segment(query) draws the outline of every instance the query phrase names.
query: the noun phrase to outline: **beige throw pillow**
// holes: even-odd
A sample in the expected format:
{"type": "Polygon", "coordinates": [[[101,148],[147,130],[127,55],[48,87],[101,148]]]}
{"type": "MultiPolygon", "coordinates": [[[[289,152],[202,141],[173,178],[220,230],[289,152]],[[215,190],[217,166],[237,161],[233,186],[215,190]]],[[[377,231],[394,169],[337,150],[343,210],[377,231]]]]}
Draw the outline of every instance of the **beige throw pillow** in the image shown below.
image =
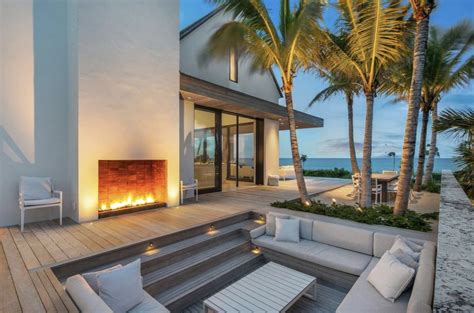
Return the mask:
{"type": "Polygon", "coordinates": [[[367,279],[383,297],[392,302],[394,302],[405,290],[410,283],[414,276],[415,270],[402,263],[393,256],[390,252],[386,251],[380,260],[372,270],[367,279]]]}

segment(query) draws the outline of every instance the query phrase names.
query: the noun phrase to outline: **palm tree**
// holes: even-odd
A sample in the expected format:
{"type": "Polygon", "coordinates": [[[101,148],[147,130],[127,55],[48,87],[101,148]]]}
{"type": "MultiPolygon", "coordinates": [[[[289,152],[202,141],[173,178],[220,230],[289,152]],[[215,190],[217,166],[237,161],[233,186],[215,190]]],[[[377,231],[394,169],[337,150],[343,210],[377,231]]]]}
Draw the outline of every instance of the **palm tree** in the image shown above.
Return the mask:
{"type": "Polygon", "coordinates": [[[390,152],[386,155],[388,155],[388,157],[392,157],[393,159],[393,167],[392,169],[394,172],[395,168],[395,163],[396,153],[394,152],[390,152]]]}
{"type": "Polygon", "coordinates": [[[400,5],[400,1],[391,1],[387,4],[381,0],[372,0],[363,2],[351,0],[340,0],[337,6],[340,12],[339,32],[346,35],[347,49],[342,49],[335,38],[328,33],[316,47],[315,64],[327,69],[331,72],[339,72],[360,83],[366,100],[366,111],[361,178],[362,192],[360,202],[361,207],[368,207],[372,206],[371,169],[373,115],[374,98],[379,86],[379,77],[384,69],[401,57],[404,46],[402,39],[405,23],[403,19],[406,13],[406,7],[400,5]]]}
{"type": "Polygon", "coordinates": [[[307,155],[303,154],[300,156],[300,159],[302,163],[302,167],[304,170],[304,164],[307,160],[308,159],[307,155]]]}
{"type": "Polygon", "coordinates": [[[240,57],[247,57],[251,60],[252,70],[268,70],[274,67],[280,71],[288,116],[292,156],[295,170],[297,184],[301,201],[306,204],[310,203],[303,175],[296,132],[292,93],[295,74],[301,69],[309,66],[311,56],[309,52],[315,48],[315,38],[319,30],[318,22],[322,16],[322,6],[320,1],[312,0],[299,1],[295,7],[291,9],[289,0],[280,0],[279,26],[275,25],[270,16],[267,8],[262,0],[210,0],[223,7],[224,11],[233,14],[234,20],[226,23],[219,27],[212,35],[203,54],[204,60],[210,57],[227,58],[229,53],[229,49],[238,49],[240,57]]]}
{"type": "Polygon", "coordinates": [[[446,109],[442,112],[439,117],[434,123],[435,130],[439,132],[444,132],[458,140],[460,143],[456,150],[457,154],[455,160],[460,169],[460,170],[455,173],[461,184],[466,192],[471,198],[474,197],[474,108],[467,108],[463,110],[446,109]]]}
{"type": "Polygon", "coordinates": [[[345,96],[348,113],[348,133],[349,149],[351,162],[352,174],[360,173],[356,155],[354,139],[353,114],[353,97],[359,95],[361,88],[360,84],[354,83],[353,80],[340,73],[333,73],[325,72],[320,70],[320,76],[329,82],[329,86],[319,92],[312,100],[309,105],[310,107],[318,101],[324,101],[334,95],[341,93],[345,96]]]}
{"type": "MultiPolygon", "coordinates": [[[[426,52],[426,59],[423,78],[420,106],[422,114],[422,124],[419,148],[418,162],[415,181],[413,189],[420,192],[422,184],[427,184],[431,179],[436,149],[430,149],[431,153],[428,159],[426,174],[423,176],[426,152],[426,140],[430,111],[434,122],[437,117],[437,107],[443,95],[454,88],[466,86],[473,77],[474,56],[469,58],[463,62],[464,55],[469,52],[474,42],[474,30],[468,22],[461,22],[442,33],[437,27],[430,28],[430,36],[426,52]]],[[[406,100],[410,89],[410,77],[413,69],[411,57],[407,55],[392,71],[390,81],[393,83],[387,86],[386,93],[398,95],[395,101],[406,100]]],[[[432,129],[430,146],[436,148],[436,131],[432,129]]]]}
{"type": "Polygon", "coordinates": [[[400,177],[398,183],[398,190],[395,201],[394,214],[399,215],[403,214],[407,208],[409,199],[411,178],[413,171],[413,167],[416,139],[416,135],[423,77],[429,28],[429,20],[431,12],[434,7],[434,0],[409,0],[413,11],[413,17],[416,22],[416,27],[414,40],[413,59],[413,68],[411,78],[410,89],[408,97],[408,111],[405,130],[401,161],[400,177]]]}
{"type": "MultiPolygon", "coordinates": [[[[471,49],[474,45],[474,30],[472,24],[465,21],[459,23],[446,31],[441,32],[436,28],[431,28],[430,37],[427,53],[427,62],[425,66],[424,83],[423,92],[427,94],[426,99],[432,101],[430,106],[433,123],[437,120],[437,106],[443,95],[447,93],[454,88],[466,87],[474,77],[474,56],[470,56],[468,59],[463,61],[464,57],[471,49]]],[[[435,158],[437,150],[436,146],[437,136],[436,131],[432,126],[430,148],[425,174],[422,180],[422,184],[427,184],[431,181],[435,158]]],[[[421,170],[421,175],[417,175],[418,182],[420,185],[421,177],[423,172],[421,170]]]]}

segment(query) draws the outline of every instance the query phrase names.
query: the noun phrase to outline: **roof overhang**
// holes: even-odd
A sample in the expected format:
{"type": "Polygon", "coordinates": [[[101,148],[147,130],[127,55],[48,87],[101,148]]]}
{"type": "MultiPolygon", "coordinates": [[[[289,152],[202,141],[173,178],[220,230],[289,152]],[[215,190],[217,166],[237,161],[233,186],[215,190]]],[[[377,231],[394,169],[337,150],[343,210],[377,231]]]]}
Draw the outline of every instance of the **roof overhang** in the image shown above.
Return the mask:
{"type": "MultiPolygon", "coordinates": [[[[227,88],[181,73],[180,74],[180,92],[183,99],[192,101],[197,104],[203,106],[218,109],[224,111],[236,113],[255,118],[266,118],[280,121],[280,130],[288,130],[288,117],[286,108],[275,103],[261,99],[227,88]]],[[[297,129],[323,127],[324,121],[323,119],[312,115],[294,110],[297,129]]]]}

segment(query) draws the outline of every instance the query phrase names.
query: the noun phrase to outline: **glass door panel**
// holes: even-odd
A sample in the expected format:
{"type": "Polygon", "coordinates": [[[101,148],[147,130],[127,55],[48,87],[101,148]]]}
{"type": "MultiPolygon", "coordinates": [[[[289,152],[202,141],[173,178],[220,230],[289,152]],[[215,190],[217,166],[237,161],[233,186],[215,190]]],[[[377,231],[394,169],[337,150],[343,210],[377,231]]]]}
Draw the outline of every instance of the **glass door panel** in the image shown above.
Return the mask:
{"type": "Polygon", "coordinates": [[[256,143],[255,139],[256,121],[252,119],[240,116],[238,118],[238,178],[239,186],[251,184],[255,184],[255,153],[256,149],[255,144],[256,143]]]}
{"type": "Polygon", "coordinates": [[[216,179],[219,175],[219,168],[217,165],[218,155],[220,152],[217,148],[218,145],[216,129],[217,131],[217,115],[215,112],[197,109],[195,109],[194,134],[194,168],[195,178],[198,179],[199,185],[199,189],[220,189],[220,183],[218,179],[216,179]]]}
{"type": "Polygon", "coordinates": [[[222,182],[223,190],[227,190],[232,189],[236,187],[237,177],[237,116],[232,114],[223,113],[222,116],[222,182]]]}

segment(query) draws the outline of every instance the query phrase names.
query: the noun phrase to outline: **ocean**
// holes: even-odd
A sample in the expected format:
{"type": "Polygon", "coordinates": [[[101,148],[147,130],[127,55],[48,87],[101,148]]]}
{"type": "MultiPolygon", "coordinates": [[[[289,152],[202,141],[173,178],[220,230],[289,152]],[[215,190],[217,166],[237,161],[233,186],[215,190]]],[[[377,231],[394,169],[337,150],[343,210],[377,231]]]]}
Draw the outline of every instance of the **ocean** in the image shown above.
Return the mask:
{"type": "MultiPolygon", "coordinates": [[[[343,168],[351,172],[351,164],[349,158],[308,158],[304,165],[304,169],[324,169],[343,168]]],[[[400,158],[395,158],[395,164],[393,158],[372,158],[372,172],[381,172],[384,170],[400,170],[400,158]]],[[[453,159],[449,158],[435,158],[434,172],[441,172],[441,169],[456,170],[456,165],[453,159]]],[[[280,158],[280,165],[292,165],[292,158],[280,158]]],[[[358,162],[360,169],[362,166],[362,160],[358,158],[358,162]]],[[[415,158],[415,171],[416,169],[417,161],[415,158]]]]}

